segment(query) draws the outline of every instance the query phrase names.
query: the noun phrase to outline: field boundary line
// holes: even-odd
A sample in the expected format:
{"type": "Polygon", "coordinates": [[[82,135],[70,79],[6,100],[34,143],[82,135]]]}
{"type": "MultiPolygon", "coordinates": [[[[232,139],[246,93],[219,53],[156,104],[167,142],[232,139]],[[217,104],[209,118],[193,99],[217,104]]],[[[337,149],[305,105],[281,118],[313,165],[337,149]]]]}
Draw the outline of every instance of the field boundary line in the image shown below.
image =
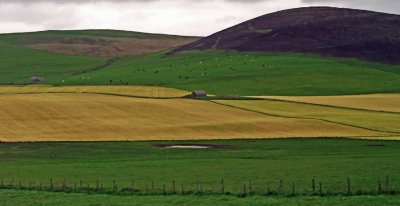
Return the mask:
{"type": "Polygon", "coordinates": [[[380,132],[394,134],[399,135],[400,133],[400,132],[388,131],[381,130],[364,127],[360,126],[354,125],[328,120],[321,119],[309,117],[296,117],[283,115],[273,114],[265,112],[258,111],[241,107],[231,105],[213,101],[208,101],[219,105],[220,105],[229,107],[243,110],[245,111],[252,112],[269,116],[285,118],[293,119],[312,120],[316,120],[331,123],[355,128],[362,129],[375,132],[380,132]]]}
{"type": "Polygon", "coordinates": [[[20,93],[0,93],[0,95],[14,95],[33,94],[88,94],[107,95],[111,96],[128,97],[132,98],[149,99],[183,99],[183,98],[178,96],[176,97],[159,97],[141,96],[131,95],[125,94],[127,95],[121,94],[117,94],[102,92],[22,92],[20,93]]]}
{"type": "Polygon", "coordinates": [[[354,110],[358,111],[371,112],[385,113],[392,114],[396,114],[400,115],[400,112],[387,111],[379,110],[366,109],[362,108],[348,107],[343,106],[331,105],[316,103],[307,102],[301,101],[288,100],[282,99],[266,98],[260,97],[256,97],[260,100],[264,100],[273,101],[290,103],[299,104],[309,105],[316,106],[327,107],[339,109],[354,110]]]}

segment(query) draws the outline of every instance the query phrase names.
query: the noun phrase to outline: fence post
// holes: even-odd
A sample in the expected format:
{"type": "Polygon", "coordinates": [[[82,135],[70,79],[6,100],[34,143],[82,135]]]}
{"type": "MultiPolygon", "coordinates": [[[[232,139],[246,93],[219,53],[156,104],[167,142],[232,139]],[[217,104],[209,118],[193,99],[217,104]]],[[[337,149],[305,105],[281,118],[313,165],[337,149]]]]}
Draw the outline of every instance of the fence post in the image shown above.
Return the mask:
{"type": "Polygon", "coordinates": [[[114,179],[113,182],[113,186],[112,187],[113,191],[116,191],[116,183],[114,179]]]}
{"type": "Polygon", "coordinates": [[[12,181],[11,179],[10,184],[11,188],[15,187],[14,186],[14,178],[12,178],[12,181]]]}
{"type": "Polygon", "coordinates": [[[172,183],[173,189],[173,193],[176,193],[176,185],[174,180],[172,183]]]}
{"type": "Polygon", "coordinates": [[[83,188],[83,182],[84,181],[80,180],[80,190],[84,189],[83,188]]]}
{"type": "Polygon", "coordinates": [[[135,182],[136,181],[132,180],[131,185],[131,192],[132,194],[135,190],[135,182]]]}
{"type": "Polygon", "coordinates": [[[77,192],[77,185],[75,181],[74,186],[74,192],[77,192]]]}
{"type": "Polygon", "coordinates": [[[32,183],[33,182],[29,181],[29,190],[32,190],[32,183]]]}
{"type": "Polygon", "coordinates": [[[252,183],[250,179],[249,181],[249,194],[253,193],[252,192],[252,183]]]}
{"type": "Polygon", "coordinates": [[[200,192],[199,181],[197,179],[197,193],[199,193],[200,192]]]}
{"type": "Polygon", "coordinates": [[[246,189],[246,185],[244,183],[243,188],[243,195],[246,195],[247,193],[246,189]]]}
{"type": "Polygon", "coordinates": [[[154,182],[153,181],[151,182],[152,186],[152,190],[154,193],[155,189],[154,182]]]}
{"type": "Polygon", "coordinates": [[[295,183],[292,183],[292,195],[295,195],[295,183]]]}
{"type": "Polygon", "coordinates": [[[165,183],[164,185],[163,183],[163,195],[166,195],[165,183]]]}
{"type": "Polygon", "coordinates": [[[383,191],[382,190],[381,180],[378,180],[378,192],[379,194],[383,191]]]}
{"type": "Polygon", "coordinates": [[[280,179],[279,188],[279,192],[282,192],[283,190],[283,179],[280,179]]]}
{"type": "Polygon", "coordinates": [[[22,189],[22,180],[20,180],[19,183],[19,189],[22,189]]]}
{"type": "Polygon", "coordinates": [[[347,178],[347,194],[350,195],[351,193],[351,183],[350,178],[347,178]]]}
{"type": "Polygon", "coordinates": [[[267,183],[267,194],[269,195],[271,193],[269,183],[267,183]]]}
{"type": "Polygon", "coordinates": [[[185,192],[183,184],[181,186],[181,190],[183,196],[185,193],[185,192]]]}
{"type": "Polygon", "coordinates": [[[387,174],[386,179],[386,186],[388,189],[390,184],[389,183],[389,176],[387,174]]]}
{"type": "Polygon", "coordinates": [[[99,189],[99,180],[96,180],[96,191],[100,190],[99,189]]]}
{"type": "Polygon", "coordinates": [[[64,192],[67,190],[66,185],[66,180],[64,178],[63,184],[63,188],[64,192]]]}
{"type": "Polygon", "coordinates": [[[315,192],[315,188],[316,190],[315,185],[315,179],[312,179],[312,190],[314,194],[315,192]]]}
{"type": "Polygon", "coordinates": [[[224,183],[224,179],[222,179],[221,182],[221,193],[224,193],[225,192],[224,183]]]}
{"type": "Polygon", "coordinates": [[[323,191],[322,185],[322,182],[320,182],[319,185],[319,192],[321,196],[323,191]]]}
{"type": "Polygon", "coordinates": [[[39,186],[39,191],[43,190],[42,189],[42,183],[40,181],[39,186]]]}

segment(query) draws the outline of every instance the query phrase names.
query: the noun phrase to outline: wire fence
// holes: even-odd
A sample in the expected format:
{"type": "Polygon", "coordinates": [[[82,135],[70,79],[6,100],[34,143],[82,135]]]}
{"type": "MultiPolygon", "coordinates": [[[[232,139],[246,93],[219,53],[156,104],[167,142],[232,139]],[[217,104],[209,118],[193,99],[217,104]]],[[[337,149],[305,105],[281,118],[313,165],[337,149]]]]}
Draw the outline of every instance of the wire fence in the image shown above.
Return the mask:
{"type": "Polygon", "coordinates": [[[311,180],[309,186],[299,186],[295,183],[286,182],[281,179],[272,184],[270,183],[264,185],[258,184],[253,184],[251,180],[243,184],[229,184],[229,189],[227,189],[226,181],[223,179],[213,185],[203,183],[197,180],[195,184],[182,184],[172,181],[168,184],[157,184],[152,181],[147,184],[136,185],[134,180],[128,184],[125,181],[124,186],[120,186],[115,180],[106,184],[98,180],[91,184],[82,180],[75,182],[68,182],[67,180],[55,181],[51,178],[46,183],[40,182],[27,181],[19,180],[17,181],[13,178],[7,180],[3,179],[0,180],[0,190],[25,190],[55,192],[76,193],[101,194],[128,195],[224,195],[232,195],[244,197],[253,195],[276,196],[333,196],[342,195],[349,196],[372,195],[379,195],[383,194],[390,195],[400,195],[400,188],[390,180],[389,175],[383,180],[378,180],[374,186],[362,186],[353,184],[350,178],[348,178],[342,182],[330,183],[322,182],[315,179],[311,180]]]}

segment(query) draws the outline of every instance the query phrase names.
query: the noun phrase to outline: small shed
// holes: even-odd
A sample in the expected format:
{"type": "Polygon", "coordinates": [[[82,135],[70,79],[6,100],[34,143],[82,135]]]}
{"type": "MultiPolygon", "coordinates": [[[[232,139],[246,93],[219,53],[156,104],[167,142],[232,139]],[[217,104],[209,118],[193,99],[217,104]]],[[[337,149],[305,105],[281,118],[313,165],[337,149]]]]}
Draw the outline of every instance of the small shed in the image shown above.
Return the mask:
{"type": "Polygon", "coordinates": [[[197,91],[193,91],[191,95],[191,97],[207,97],[207,92],[203,90],[195,90],[197,91]]]}
{"type": "Polygon", "coordinates": [[[41,82],[45,81],[45,78],[37,76],[33,76],[29,78],[29,82],[33,83],[36,82],[41,82]]]}

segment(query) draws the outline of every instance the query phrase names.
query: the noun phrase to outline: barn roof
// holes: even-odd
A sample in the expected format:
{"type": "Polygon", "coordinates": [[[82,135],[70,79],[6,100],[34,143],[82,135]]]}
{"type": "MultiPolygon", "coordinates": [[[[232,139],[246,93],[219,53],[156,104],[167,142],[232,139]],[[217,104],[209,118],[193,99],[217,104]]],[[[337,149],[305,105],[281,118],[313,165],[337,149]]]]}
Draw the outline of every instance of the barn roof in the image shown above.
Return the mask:
{"type": "Polygon", "coordinates": [[[193,93],[198,94],[207,94],[207,92],[203,90],[196,90],[194,91],[193,92],[193,93]]]}

